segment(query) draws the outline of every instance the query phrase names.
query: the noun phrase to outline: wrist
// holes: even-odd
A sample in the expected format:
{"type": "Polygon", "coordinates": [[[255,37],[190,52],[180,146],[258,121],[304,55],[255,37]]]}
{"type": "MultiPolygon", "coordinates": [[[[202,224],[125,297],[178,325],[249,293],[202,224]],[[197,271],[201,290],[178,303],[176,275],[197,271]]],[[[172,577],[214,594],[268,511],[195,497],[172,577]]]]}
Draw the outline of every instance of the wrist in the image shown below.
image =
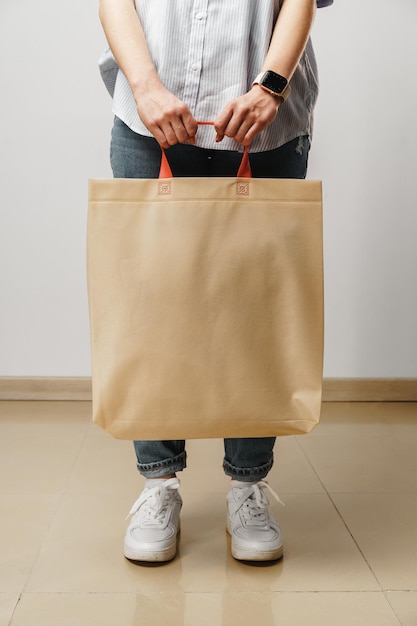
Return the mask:
{"type": "Polygon", "coordinates": [[[258,85],[262,89],[272,95],[273,97],[280,98],[284,103],[290,94],[291,90],[288,79],[271,70],[267,70],[258,74],[253,82],[253,86],[258,85]]]}
{"type": "Polygon", "coordinates": [[[144,73],[143,72],[138,76],[129,80],[130,85],[135,99],[136,100],[141,97],[145,94],[151,91],[162,90],[164,88],[155,70],[153,68],[149,71],[144,73]]]}
{"type": "Polygon", "coordinates": [[[263,89],[258,83],[253,83],[252,90],[267,100],[264,101],[271,101],[276,105],[280,105],[284,103],[284,99],[281,95],[272,93],[268,90],[263,89]]]}

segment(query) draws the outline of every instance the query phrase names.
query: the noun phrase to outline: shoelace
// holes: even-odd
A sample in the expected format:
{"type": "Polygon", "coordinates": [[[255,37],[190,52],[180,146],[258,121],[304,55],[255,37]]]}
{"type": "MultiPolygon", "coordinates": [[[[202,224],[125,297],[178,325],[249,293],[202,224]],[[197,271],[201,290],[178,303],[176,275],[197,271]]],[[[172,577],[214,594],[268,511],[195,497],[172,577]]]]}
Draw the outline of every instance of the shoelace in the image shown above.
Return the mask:
{"type": "Polygon", "coordinates": [[[284,507],[285,504],[278,495],[270,486],[266,481],[260,481],[244,490],[242,487],[243,494],[241,498],[236,504],[233,514],[237,513],[242,508],[242,517],[245,524],[249,526],[253,526],[265,528],[269,528],[268,499],[262,489],[267,488],[276,500],[284,507]]]}
{"type": "Polygon", "coordinates": [[[144,504],[142,521],[144,525],[148,525],[160,524],[164,522],[166,510],[170,502],[170,496],[169,492],[173,490],[178,490],[180,485],[177,478],[173,478],[167,480],[159,485],[149,489],[145,489],[139,497],[134,503],[129,513],[126,518],[126,520],[134,516],[144,504]]]}

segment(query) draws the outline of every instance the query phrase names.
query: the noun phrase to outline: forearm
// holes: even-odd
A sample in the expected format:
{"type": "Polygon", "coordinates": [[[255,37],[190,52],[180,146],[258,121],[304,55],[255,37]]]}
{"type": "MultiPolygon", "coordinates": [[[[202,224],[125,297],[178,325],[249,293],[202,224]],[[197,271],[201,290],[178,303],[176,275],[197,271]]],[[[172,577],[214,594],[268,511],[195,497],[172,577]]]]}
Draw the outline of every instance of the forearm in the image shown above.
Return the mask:
{"type": "MultiPolygon", "coordinates": [[[[316,0],[283,0],[282,7],[276,23],[268,52],[261,70],[263,71],[271,70],[290,80],[296,68],[307,43],[315,13],[316,0]]],[[[216,140],[221,141],[224,136],[231,137],[244,145],[249,145],[257,135],[271,124],[277,115],[282,99],[268,93],[256,83],[249,91],[226,105],[223,110],[215,121],[215,126],[217,134],[216,140]]]]}
{"type": "Polygon", "coordinates": [[[100,7],[99,14],[106,37],[119,66],[129,82],[136,104],[139,116],[146,127],[164,149],[179,142],[185,142],[194,143],[197,130],[197,125],[187,105],[166,89],[160,80],[151,57],[141,23],[135,9],[134,0],[100,0],[100,7]]]}
{"type": "Polygon", "coordinates": [[[135,8],[133,0],[100,0],[99,15],[107,40],[119,66],[125,75],[131,87],[135,97],[149,86],[156,87],[160,82],[152,60],[149,53],[142,27],[135,8]]]}
{"type": "Polygon", "coordinates": [[[288,79],[292,77],[307,43],[314,19],[316,7],[316,0],[283,0],[282,7],[277,20],[268,52],[261,71],[272,70],[288,79]]]}

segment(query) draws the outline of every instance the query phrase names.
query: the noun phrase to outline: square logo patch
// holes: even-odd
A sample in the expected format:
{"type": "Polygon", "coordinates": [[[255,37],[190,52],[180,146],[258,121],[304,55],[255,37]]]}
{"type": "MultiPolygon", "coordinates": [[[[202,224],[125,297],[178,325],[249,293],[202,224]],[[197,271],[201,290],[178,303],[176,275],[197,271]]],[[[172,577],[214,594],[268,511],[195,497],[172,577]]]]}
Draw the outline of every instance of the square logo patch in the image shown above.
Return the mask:
{"type": "Polygon", "coordinates": [[[249,182],[245,182],[239,181],[237,183],[237,195],[240,196],[249,196],[249,182]]]}
{"type": "Polygon", "coordinates": [[[171,182],[169,181],[162,181],[158,183],[158,195],[170,195],[171,193],[171,182]]]}

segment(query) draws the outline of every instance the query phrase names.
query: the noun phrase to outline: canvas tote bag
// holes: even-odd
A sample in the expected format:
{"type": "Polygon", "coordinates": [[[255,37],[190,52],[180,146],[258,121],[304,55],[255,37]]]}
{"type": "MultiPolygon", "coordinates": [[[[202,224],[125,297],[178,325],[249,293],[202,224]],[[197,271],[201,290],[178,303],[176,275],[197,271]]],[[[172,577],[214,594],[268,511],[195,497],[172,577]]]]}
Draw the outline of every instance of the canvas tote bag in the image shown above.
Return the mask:
{"type": "Polygon", "coordinates": [[[308,433],[318,422],[320,413],[323,352],[322,189],[320,181],[247,178],[247,150],[237,178],[172,178],[164,158],[159,179],[89,180],[88,245],[88,277],[93,373],[93,421],[116,438],[158,440],[221,437],[261,437],[308,433]]]}

